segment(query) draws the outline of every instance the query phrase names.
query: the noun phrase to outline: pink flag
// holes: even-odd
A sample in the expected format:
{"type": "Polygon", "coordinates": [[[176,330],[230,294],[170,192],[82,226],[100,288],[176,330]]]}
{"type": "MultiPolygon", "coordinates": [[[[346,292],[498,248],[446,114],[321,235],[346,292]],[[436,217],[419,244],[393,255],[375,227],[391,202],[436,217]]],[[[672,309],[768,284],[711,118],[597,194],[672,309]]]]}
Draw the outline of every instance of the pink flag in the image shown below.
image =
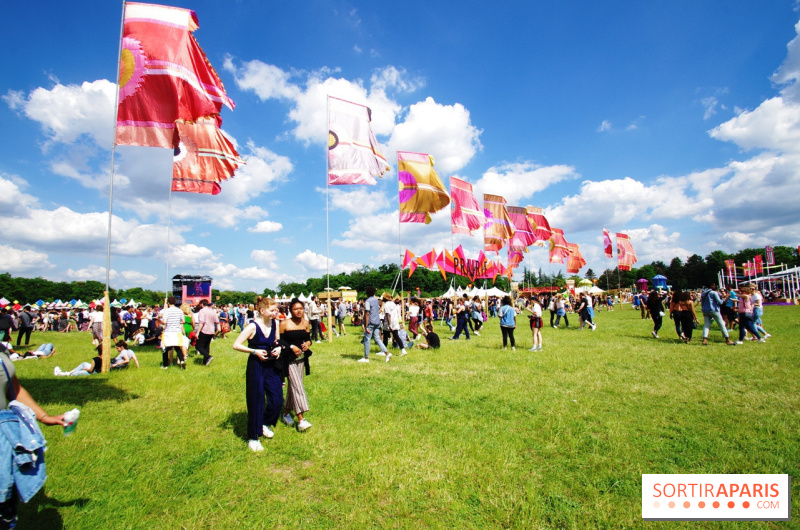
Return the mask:
{"type": "Polygon", "coordinates": [[[202,118],[194,122],[179,120],[175,122],[172,191],[203,193],[215,195],[221,191],[219,183],[232,177],[238,166],[244,163],[238,154],[232,142],[222,134],[213,118],[202,118]]]}
{"type": "Polygon", "coordinates": [[[192,35],[199,26],[195,11],[165,6],[128,2],[125,8],[123,37],[120,61],[119,102],[116,135],[116,145],[133,145],[172,148],[174,123],[177,119],[193,120],[206,116],[215,116],[220,126],[219,113],[223,104],[233,109],[234,104],[227,95],[221,80],[192,35]]]}
{"type": "Polygon", "coordinates": [[[536,242],[536,238],[525,208],[514,206],[508,206],[507,209],[508,214],[513,224],[515,231],[509,242],[509,249],[521,252],[527,252],[529,246],[531,246],[536,242]]]}
{"type": "Polygon", "coordinates": [[[450,193],[453,207],[451,213],[452,233],[468,233],[471,235],[473,231],[481,228],[486,221],[483,211],[479,206],[473,194],[472,185],[467,182],[455,177],[450,177],[450,193]]]}
{"type": "Polygon", "coordinates": [[[613,256],[612,240],[609,231],[605,228],[603,228],[603,239],[604,253],[606,258],[612,258],[613,256]]]}
{"type": "Polygon", "coordinates": [[[366,106],[329,96],[328,101],[328,122],[329,126],[328,145],[328,184],[333,185],[361,184],[376,185],[376,177],[380,177],[391,168],[381,151],[371,127],[371,110],[366,106]]]}
{"type": "Polygon", "coordinates": [[[529,221],[534,229],[534,236],[535,242],[533,246],[544,247],[551,237],[551,228],[548,221],[543,214],[542,208],[530,206],[526,206],[526,210],[529,220],[529,221]]]}
{"type": "Polygon", "coordinates": [[[567,246],[570,252],[566,268],[567,272],[572,274],[576,274],[582,267],[586,265],[586,262],[581,253],[579,249],[579,245],[574,243],[567,243],[567,246]]]}
{"type": "Polygon", "coordinates": [[[569,258],[570,253],[567,242],[564,237],[564,231],[558,228],[551,228],[550,249],[550,263],[559,263],[563,264],[565,258],[569,258]]]}
{"type": "Polygon", "coordinates": [[[627,271],[631,270],[632,265],[638,261],[637,257],[629,238],[625,233],[616,233],[618,257],[618,266],[619,270],[627,271]]]}

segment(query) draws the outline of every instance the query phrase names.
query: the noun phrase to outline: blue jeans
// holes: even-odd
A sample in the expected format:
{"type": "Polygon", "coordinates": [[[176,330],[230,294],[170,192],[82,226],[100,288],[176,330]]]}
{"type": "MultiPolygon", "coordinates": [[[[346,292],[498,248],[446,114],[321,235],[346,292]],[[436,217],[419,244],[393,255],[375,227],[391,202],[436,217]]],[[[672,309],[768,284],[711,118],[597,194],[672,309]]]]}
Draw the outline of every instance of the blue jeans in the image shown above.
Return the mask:
{"type": "Polygon", "coordinates": [[[743,341],[745,336],[746,331],[748,331],[757,338],[760,339],[761,337],[755,326],[753,314],[743,313],[739,313],[739,342],[743,341]]]}
{"type": "Polygon", "coordinates": [[[364,357],[369,359],[370,343],[371,339],[374,339],[375,343],[379,346],[381,352],[386,353],[388,350],[382,341],[380,336],[381,326],[380,324],[367,324],[362,341],[364,345],[364,357]]]}
{"type": "Polygon", "coordinates": [[[703,312],[704,321],[703,330],[703,338],[707,338],[709,335],[710,328],[712,320],[717,323],[723,335],[726,339],[729,338],[728,331],[723,320],[721,315],[719,311],[714,312],[703,312]]]}
{"type": "Polygon", "coordinates": [[[470,340],[469,331],[467,325],[470,320],[466,317],[466,313],[460,313],[457,319],[457,325],[455,333],[453,340],[458,339],[462,330],[464,331],[467,340],[470,340]]]}

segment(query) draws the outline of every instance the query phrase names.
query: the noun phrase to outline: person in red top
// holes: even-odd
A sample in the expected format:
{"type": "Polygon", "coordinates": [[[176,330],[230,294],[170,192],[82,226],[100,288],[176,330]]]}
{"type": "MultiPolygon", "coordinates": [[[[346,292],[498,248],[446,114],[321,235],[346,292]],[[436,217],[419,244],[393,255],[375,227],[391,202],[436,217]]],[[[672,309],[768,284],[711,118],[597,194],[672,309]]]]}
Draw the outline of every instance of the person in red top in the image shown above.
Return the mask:
{"type": "Polygon", "coordinates": [[[202,299],[199,303],[201,308],[196,317],[195,331],[197,335],[196,350],[203,355],[203,361],[205,366],[209,365],[213,359],[210,353],[210,346],[211,340],[216,333],[219,321],[216,311],[210,306],[208,300],[202,299]]]}

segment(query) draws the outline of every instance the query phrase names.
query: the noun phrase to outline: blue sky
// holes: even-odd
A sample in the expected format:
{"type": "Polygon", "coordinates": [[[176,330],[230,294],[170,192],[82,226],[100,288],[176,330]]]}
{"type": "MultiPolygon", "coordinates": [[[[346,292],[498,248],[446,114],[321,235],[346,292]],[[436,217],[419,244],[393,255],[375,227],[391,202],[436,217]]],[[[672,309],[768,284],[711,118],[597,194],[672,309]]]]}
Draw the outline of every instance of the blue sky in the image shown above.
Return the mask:
{"type": "MultiPolygon", "coordinates": [[[[332,273],[395,261],[406,247],[418,254],[459,244],[473,257],[482,246],[482,238],[449,234],[449,210],[436,214],[431,225],[403,224],[398,238],[396,150],[432,153],[440,177],[457,176],[473,183],[480,201],[483,192],[504,195],[510,204],[542,206],[552,225],[564,229],[567,241],[575,242],[597,274],[612,264],[602,256],[602,228],[629,233],[641,263],[769,244],[794,246],[800,242],[800,93],[796,82],[800,74],[800,14],[795,1],[591,2],[407,2],[394,6],[373,2],[218,2],[197,0],[170,4],[196,10],[200,25],[196,38],[219,73],[237,109],[223,109],[223,126],[248,162],[216,197],[173,193],[169,245],[167,235],[171,151],[124,146],[117,149],[112,232],[112,287],[167,288],[167,249],[170,274],[210,274],[222,289],[257,290],[324,274],[326,267],[325,94],[365,103],[373,109],[373,127],[394,169],[377,185],[330,188],[330,252],[332,273]]],[[[11,3],[4,5],[8,24],[0,38],[5,51],[0,89],[0,245],[5,269],[15,275],[65,280],[105,280],[109,169],[121,3],[78,1],[67,3],[11,3]]],[[[528,252],[523,265],[555,272],[543,249],[528,252]]]]}

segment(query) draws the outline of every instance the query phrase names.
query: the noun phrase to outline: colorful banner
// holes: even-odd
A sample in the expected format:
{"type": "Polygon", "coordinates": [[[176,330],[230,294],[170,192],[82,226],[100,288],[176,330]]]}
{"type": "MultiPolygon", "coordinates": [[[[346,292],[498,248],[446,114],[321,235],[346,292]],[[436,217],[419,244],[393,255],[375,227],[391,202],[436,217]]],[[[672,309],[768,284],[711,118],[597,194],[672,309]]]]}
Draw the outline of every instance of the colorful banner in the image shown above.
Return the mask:
{"type": "Polygon", "coordinates": [[[506,208],[506,200],[501,196],[488,194],[484,194],[484,211],[488,212],[484,232],[484,250],[498,252],[503,248],[505,241],[510,239],[514,234],[514,229],[512,221],[506,208]]]}
{"type": "Polygon", "coordinates": [[[605,257],[609,258],[613,258],[613,251],[612,242],[611,238],[610,233],[606,228],[603,228],[603,239],[604,253],[605,257]]]}
{"type": "Polygon", "coordinates": [[[450,177],[450,193],[452,201],[451,218],[452,233],[463,233],[472,235],[472,232],[483,227],[486,221],[485,215],[474,196],[472,185],[465,181],[455,177],[450,177]]]}
{"type": "Polygon", "coordinates": [[[580,269],[586,265],[586,262],[579,249],[579,245],[574,243],[566,243],[569,250],[569,255],[566,267],[567,273],[576,274],[580,269]]]}
{"type": "Polygon", "coordinates": [[[416,222],[428,224],[432,221],[430,214],[441,210],[450,204],[450,197],[443,183],[433,168],[434,158],[428,154],[397,151],[398,168],[399,204],[400,222],[416,222]]]}
{"type": "Polygon", "coordinates": [[[618,257],[618,268],[622,271],[627,271],[631,270],[632,265],[638,261],[637,257],[629,238],[625,233],[616,233],[618,257]]]}
{"type": "Polygon", "coordinates": [[[771,266],[775,265],[774,251],[773,247],[769,246],[766,246],[765,250],[766,260],[766,265],[771,266]]]}
{"type": "MultiPolygon", "coordinates": [[[[478,254],[478,259],[467,259],[464,254],[463,249],[460,245],[451,253],[445,249],[441,254],[437,254],[435,250],[423,256],[418,257],[412,262],[431,270],[436,266],[446,279],[446,272],[466,277],[473,281],[480,279],[490,279],[494,282],[497,276],[506,276],[510,278],[514,272],[497,261],[488,260],[482,251],[478,254]]],[[[406,249],[406,256],[414,254],[406,249]]],[[[410,268],[409,278],[415,269],[410,268]]]]}
{"type": "Polygon", "coordinates": [[[736,270],[735,261],[732,259],[727,259],[729,260],[725,260],[725,263],[729,280],[729,281],[733,282],[736,275],[736,270]]]}
{"type": "Polygon", "coordinates": [[[762,274],[763,272],[763,259],[761,255],[755,255],[754,258],[753,264],[754,274],[762,274]]]}
{"type": "Polygon", "coordinates": [[[328,146],[328,184],[333,185],[365,184],[374,186],[377,182],[375,177],[380,177],[390,169],[371,128],[371,111],[368,107],[330,96],[328,96],[328,123],[329,127],[328,146]]]}
{"type": "Polygon", "coordinates": [[[244,164],[233,144],[218,128],[215,119],[209,117],[190,122],[179,120],[175,122],[172,191],[200,193],[216,195],[221,191],[220,182],[231,178],[239,165],[244,164]]]}
{"type": "Polygon", "coordinates": [[[514,206],[508,206],[507,211],[514,228],[514,232],[508,244],[509,250],[520,252],[527,252],[529,246],[532,246],[536,241],[532,226],[529,219],[525,208],[514,206]]]}
{"type": "Polygon", "coordinates": [[[119,69],[119,98],[115,145],[131,145],[172,148],[174,124],[177,119],[194,120],[206,116],[214,116],[221,126],[219,115],[222,105],[234,109],[234,102],[227,96],[222,82],[191,33],[199,27],[197,17],[194,11],[172,7],[128,2],[125,7],[123,35],[119,69]]]}
{"type": "Polygon", "coordinates": [[[563,264],[565,258],[569,258],[570,253],[567,242],[564,237],[564,231],[558,228],[551,228],[550,248],[549,255],[550,263],[556,263],[563,264]]]}
{"type": "Polygon", "coordinates": [[[551,237],[551,228],[548,221],[543,214],[542,208],[530,206],[526,206],[526,210],[529,221],[534,230],[534,242],[533,246],[543,247],[547,244],[551,237]]]}

